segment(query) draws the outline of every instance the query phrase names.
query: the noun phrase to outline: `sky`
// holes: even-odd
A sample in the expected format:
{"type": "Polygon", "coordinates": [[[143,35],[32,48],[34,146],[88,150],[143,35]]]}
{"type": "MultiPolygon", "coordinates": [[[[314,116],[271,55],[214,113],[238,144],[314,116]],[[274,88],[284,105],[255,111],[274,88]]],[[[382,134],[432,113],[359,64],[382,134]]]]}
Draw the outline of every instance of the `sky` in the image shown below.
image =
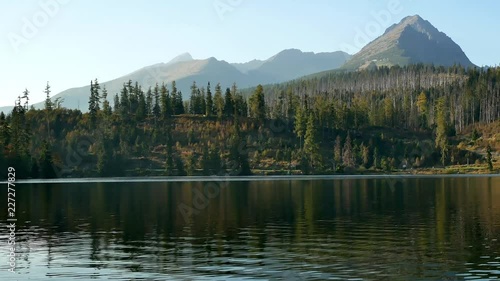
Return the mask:
{"type": "Polygon", "coordinates": [[[492,0],[477,1],[383,0],[351,0],[347,1],[319,0],[312,1],[302,0],[151,0],[147,1],[131,0],[26,0],[22,1],[0,0],[0,80],[3,86],[0,92],[0,106],[14,106],[15,99],[27,88],[30,92],[31,102],[40,102],[45,99],[44,88],[49,81],[54,95],[69,88],[87,85],[96,78],[103,82],[125,75],[146,66],[170,60],[180,54],[188,52],[197,60],[212,57],[230,62],[245,62],[254,59],[266,59],[285,49],[294,48],[310,52],[330,52],[341,50],[352,54],[383,33],[387,27],[398,22],[406,16],[418,14],[453,39],[476,65],[496,65],[500,63],[500,38],[496,29],[500,24],[500,1],[492,0]]]}

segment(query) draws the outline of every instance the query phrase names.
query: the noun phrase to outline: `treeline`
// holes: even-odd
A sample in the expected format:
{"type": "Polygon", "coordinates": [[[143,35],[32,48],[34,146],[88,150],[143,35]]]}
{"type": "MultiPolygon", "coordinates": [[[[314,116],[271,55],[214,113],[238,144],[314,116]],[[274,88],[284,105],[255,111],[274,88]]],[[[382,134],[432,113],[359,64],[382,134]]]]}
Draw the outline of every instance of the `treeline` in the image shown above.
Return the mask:
{"type": "MultiPolygon", "coordinates": [[[[193,82],[189,99],[183,99],[174,82],[169,85],[162,83],[147,89],[132,81],[125,83],[121,91],[110,98],[106,88],[101,86],[97,80],[91,82],[87,113],[63,108],[60,100],[52,101],[50,87],[47,83],[45,109],[36,110],[20,99],[12,112],[7,115],[0,113],[0,168],[15,167],[21,177],[44,178],[62,177],[156,175],[247,175],[253,172],[280,173],[331,173],[349,171],[369,171],[392,170],[478,162],[486,163],[493,169],[492,150],[489,146],[485,157],[464,149],[457,136],[470,125],[496,123],[500,118],[500,68],[486,70],[437,67],[418,65],[347,73],[327,73],[306,79],[241,91],[235,84],[224,89],[221,84],[201,86],[193,82]]],[[[474,131],[471,141],[478,139],[481,133],[474,131]]],[[[26,89],[23,97],[27,98],[29,93],[26,89]]]]}

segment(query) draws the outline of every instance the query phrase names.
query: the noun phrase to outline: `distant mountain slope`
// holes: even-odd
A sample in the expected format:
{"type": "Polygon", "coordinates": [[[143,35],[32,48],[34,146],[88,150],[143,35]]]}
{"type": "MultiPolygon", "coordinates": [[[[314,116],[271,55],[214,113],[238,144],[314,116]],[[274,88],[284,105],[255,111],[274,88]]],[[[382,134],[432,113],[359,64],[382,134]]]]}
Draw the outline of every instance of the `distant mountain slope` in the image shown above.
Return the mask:
{"type": "Polygon", "coordinates": [[[281,82],[301,77],[310,74],[327,70],[337,69],[350,59],[350,55],[344,52],[339,51],[337,52],[323,53],[303,52],[297,49],[289,49],[281,52],[267,60],[258,68],[249,72],[251,74],[270,77],[271,81],[268,82],[281,82]]]}
{"type": "Polygon", "coordinates": [[[390,27],[386,30],[384,34],[373,41],[352,57],[341,69],[352,70],[374,66],[381,66],[404,65],[418,63],[422,63],[446,66],[450,66],[454,64],[460,64],[465,67],[474,66],[459,46],[449,37],[444,33],[435,28],[431,23],[423,19],[419,15],[405,17],[401,22],[390,27]]]}
{"type": "Polygon", "coordinates": [[[266,61],[258,60],[254,59],[254,60],[244,63],[234,63],[230,64],[232,65],[237,68],[237,69],[243,73],[247,73],[250,71],[255,70],[262,66],[265,62],[266,61]]]}

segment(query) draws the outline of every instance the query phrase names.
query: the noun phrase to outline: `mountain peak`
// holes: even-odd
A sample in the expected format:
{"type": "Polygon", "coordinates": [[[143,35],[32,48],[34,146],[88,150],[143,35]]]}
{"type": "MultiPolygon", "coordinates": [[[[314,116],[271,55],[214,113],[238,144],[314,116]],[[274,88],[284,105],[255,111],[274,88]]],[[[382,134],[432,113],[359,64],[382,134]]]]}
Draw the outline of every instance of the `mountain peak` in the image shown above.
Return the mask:
{"type": "Polygon", "coordinates": [[[408,24],[412,24],[416,23],[420,21],[424,21],[425,20],[418,15],[414,15],[412,16],[408,16],[402,19],[400,23],[400,24],[404,23],[408,24]]]}
{"type": "Polygon", "coordinates": [[[193,58],[190,53],[186,52],[177,56],[168,62],[167,64],[174,64],[179,62],[192,61],[193,59],[193,58]]]}

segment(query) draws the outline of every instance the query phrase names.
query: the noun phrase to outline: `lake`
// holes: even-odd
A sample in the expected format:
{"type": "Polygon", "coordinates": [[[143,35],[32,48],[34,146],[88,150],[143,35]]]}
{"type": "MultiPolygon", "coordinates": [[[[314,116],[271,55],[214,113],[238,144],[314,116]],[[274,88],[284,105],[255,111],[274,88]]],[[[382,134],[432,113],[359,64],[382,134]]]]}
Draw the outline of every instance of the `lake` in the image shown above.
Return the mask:
{"type": "MultiPolygon", "coordinates": [[[[9,272],[8,231],[6,225],[6,204],[2,204],[0,275],[1,280],[282,280],[488,280],[500,278],[500,177],[447,177],[369,177],[335,178],[320,177],[302,178],[241,178],[224,182],[210,177],[208,181],[180,180],[166,182],[162,179],[100,180],[48,183],[40,182],[18,183],[16,187],[16,255],[16,276],[9,272]]],[[[6,188],[1,188],[1,198],[7,198],[6,188]]]]}

